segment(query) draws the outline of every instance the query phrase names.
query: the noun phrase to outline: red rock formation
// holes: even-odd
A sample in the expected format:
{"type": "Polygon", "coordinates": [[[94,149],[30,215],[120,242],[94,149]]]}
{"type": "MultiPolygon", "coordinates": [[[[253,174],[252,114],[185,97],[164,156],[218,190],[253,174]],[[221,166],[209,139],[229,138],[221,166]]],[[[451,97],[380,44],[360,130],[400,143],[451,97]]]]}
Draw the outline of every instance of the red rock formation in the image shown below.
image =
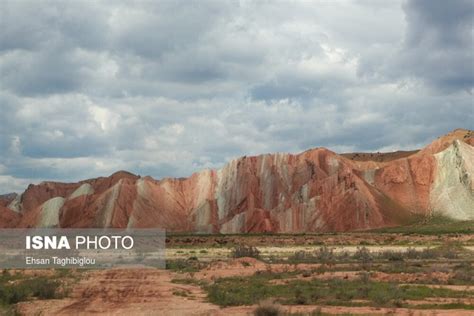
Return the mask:
{"type": "Polygon", "coordinates": [[[6,194],[0,195],[0,206],[5,206],[5,207],[9,205],[12,201],[16,199],[19,196],[15,193],[8,193],[10,194],[6,194]]]}
{"type": "Polygon", "coordinates": [[[37,185],[30,185],[20,198],[0,204],[0,225],[11,227],[55,226],[68,227],[158,227],[177,232],[235,233],[240,232],[300,232],[345,231],[403,224],[415,214],[429,214],[437,210],[436,203],[456,206],[446,211],[446,215],[462,219],[474,217],[474,209],[470,202],[474,201],[472,163],[472,148],[474,132],[465,130],[457,130],[431,143],[422,150],[411,154],[375,155],[377,161],[370,161],[366,153],[362,159],[350,154],[343,156],[322,148],[309,150],[297,155],[287,154],[271,154],[235,159],[219,170],[204,170],[184,179],[165,179],[158,181],[148,177],[142,178],[124,171],[118,172],[109,177],[98,178],[70,184],[47,182],[37,185]],[[461,201],[452,201],[452,187],[456,187],[456,199],[461,201]]]}
{"type": "Polygon", "coordinates": [[[0,228],[8,228],[17,227],[18,223],[20,219],[20,214],[16,213],[8,208],[0,205],[0,228]]]}

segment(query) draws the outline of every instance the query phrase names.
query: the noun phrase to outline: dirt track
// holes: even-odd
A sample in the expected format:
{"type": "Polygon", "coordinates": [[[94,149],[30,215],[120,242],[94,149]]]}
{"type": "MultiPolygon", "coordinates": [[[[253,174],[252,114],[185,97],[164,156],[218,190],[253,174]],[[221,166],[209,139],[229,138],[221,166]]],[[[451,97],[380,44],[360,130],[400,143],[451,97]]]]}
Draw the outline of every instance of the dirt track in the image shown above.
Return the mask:
{"type": "Polygon", "coordinates": [[[121,315],[125,314],[134,315],[198,315],[217,312],[219,307],[203,301],[205,295],[198,286],[172,283],[173,274],[166,270],[144,269],[120,270],[111,270],[87,272],[79,283],[73,289],[69,299],[57,300],[52,300],[21,303],[18,310],[21,314],[34,315],[40,314],[45,315],[85,315],[94,314],[121,315]],[[186,292],[192,299],[187,299],[173,293],[180,291],[186,292]]]}

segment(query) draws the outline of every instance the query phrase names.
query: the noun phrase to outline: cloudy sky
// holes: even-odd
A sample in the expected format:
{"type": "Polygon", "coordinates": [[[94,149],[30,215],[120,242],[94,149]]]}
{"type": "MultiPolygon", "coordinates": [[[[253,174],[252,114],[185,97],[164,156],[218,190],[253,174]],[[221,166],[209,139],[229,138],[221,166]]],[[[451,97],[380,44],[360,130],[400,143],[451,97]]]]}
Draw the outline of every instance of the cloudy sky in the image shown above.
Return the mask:
{"type": "Polygon", "coordinates": [[[106,175],[122,169],[152,177],[185,176],[202,168],[218,168],[233,157],[271,152],[297,152],[322,145],[338,152],[357,151],[381,151],[417,148],[454,128],[474,128],[473,1],[228,1],[44,1],[0,0],[0,192],[21,191],[29,184],[48,180],[71,181],[106,175]]]}

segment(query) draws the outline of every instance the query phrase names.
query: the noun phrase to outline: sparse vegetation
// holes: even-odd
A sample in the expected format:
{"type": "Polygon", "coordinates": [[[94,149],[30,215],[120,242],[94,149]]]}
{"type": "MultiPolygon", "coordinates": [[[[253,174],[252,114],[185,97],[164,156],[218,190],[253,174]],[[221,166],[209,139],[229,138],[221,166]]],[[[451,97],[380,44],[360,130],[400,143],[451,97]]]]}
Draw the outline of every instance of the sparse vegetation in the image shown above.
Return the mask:
{"type": "MultiPolygon", "coordinates": [[[[337,246],[322,245],[316,247],[312,244],[313,250],[308,246],[291,254],[268,253],[253,246],[237,246],[231,249],[231,258],[253,257],[266,262],[266,269],[257,271],[253,276],[221,278],[206,282],[193,282],[207,291],[209,302],[224,306],[249,305],[271,299],[281,310],[278,315],[286,315],[280,305],[317,305],[354,307],[365,306],[392,308],[431,309],[429,308],[451,309],[455,308],[472,309],[465,299],[474,295],[472,290],[456,290],[442,287],[447,284],[464,285],[473,284],[473,252],[464,247],[465,244],[450,238],[430,238],[433,242],[424,247],[404,245],[385,249],[372,240],[358,243],[342,251],[337,251],[337,246]],[[425,301],[435,298],[442,298],[456,303],[413,304],[417,301],[425,301]],[[280,270],[274,263],[286,265],[287,269],[280,270]],[[354,279],[354,271],[359,271],[359,278],[354,279]],[[300,262],[310,266],[297,267],[300,262]],[[337,273],[347,271],[347,275],[337,273]],[[432,284],[442,285],[435,288],[432,284]]],[[[255,314],[276,313],[272,306],[260,306],[255,310],[255,314]]],[[[382,242],[399,242],[395,236],[387,236],[382,242]]],[[[242,266],[251,267],[250,263],[242,261],[242,266]]]]}
{"type": "Polygon", "coordinates": [[[465,261],[454,267],[454,274],[450,280],[449,280],[451,284],[474,284],[474,269],[471,262],[465,261]]]}
{"type": "Polygon", "coordinates": [[[455,233],[460,234],[474,234],[474,220],[464,221],[458,221],[442,216],[436,215],[428,218],[420,218],[414,223],[410,225],[369,230],[370,232],[377,233],[390,233],[413,234],[435,235],[444,234],[451,234],[455,233]]]}
{"type": "Polygon", "coordinates": [[[47,277],[43,276],[33,277],[28,277],[18,274],[11,275],[8,271],[4,270],[0,278],[0,304],[5,306],[32,299],[48,299],[64,297],[67,291],[61,282],[55,277],[47,277]]]}
{"type": "Polygon", "coordinates": [[[311,279],[293,279],[284,284],[269,282],[279,277],[277,273],[265,273],[247,277],[235,277],[218,279],[212,284],[205,287],[208,293],[208,297],[211,302],[222,306],[245,305],[250,305],[266,299],[277,298],[279,303],[291,305],[312,304],[345,305],[353,306],[353,300],[366,301],[369,306],[400,307],[404,305],[406,300],[417,300],[436,297],[464,298],[474,296],[474,291],[458,291],[442,288],[432,288],[421,285],[406,285],[402,286],[392,283],[371,280],[368,274],[362,274],[358,280],[331,279],[327,280],[311,279]]]}
{"type": "Polygon", "coordinates": [[[256,258],[260,258],[260,252],[256,247],[243,245],[241,245],[234,247],[231,251],[231,257],[234,258],[249,257],[256,258]]]}
{"type": "Polygon", "coordinates": [[[408,305],[410,307],[418,309],[448,309],[446,310],[453,309],[459,309],[474,310],[474,306],[473,304],[455,303],[448,303],[446,304],[428,304],[408,305]]]}
{"type": "Polygon", "coordinates": [[[258,307],[255,309],[254,314],[256,316],[278,316],[282,315],[282,312],[280,306],[271,301],[265,301],[260,303],[258,307]]]}
{"type": "MultiPolygon", "coordinates": [[[[224,236],[221,248],[207,247],[203,236],[198,239],[189,238],[189,243],[201,242],[196,248],[172,248],[166,266],[176,286],[170,288],[175,300],[200,301],[199,287],[206,292],[208,301],[223,306],[230,306],[260,304],[252,313],[256,315],[323,315],[321,309],[301,314],[288,314],[289,305],[307,305],[304,310],[311,311],[313,305],[322,306],[328,312],[335,312],[332,306],[384,308],[385,312],[401,307],[413,310],[446,309],[460,309],[473,310],[473,305],[468,299],[474,295],[474,291],[468,286],[474,283],[472,237],[464,235],[437,236],[392,234],[355,233],[339,234],[284,236],[234,237],[224,236]],[[251,257],[260,260],[231,260],[242,257],[251,257]],[[262,245],[268,237],[272,241],[266,246],[262,245]],[[276,240],[286,240],[288,244],[273,242],[276,240]],[[235,275],[219,279],[219,275],[235,275]],[[447,285],[457,285],[451,288],[447,285]]],[[[75,280],[79,274],[66,269],[59,269],[45,277],[32,276],[28,277],[5,270],[0,273],[0,295],[4,310],[14,312],[14,302],[62,297],[67,292],[63,280],[75,280]]],[[[220,244],[220,236],[208,238],[220,244]]]]}
{"type": "Polygon", "coordinates": [[[466,251],[459,243],[446,243],[436,247],[431,247],[419,250],[413,248],[409,248],[405,251],[398,251],[388,250],[376,252],[372,252],[365,246],[360,247],[352,254],[346,252],[334,253],[332,248],[324,246],[312,252],[306,251],[298,251],[288,257],[287,263],[316,263],[331,264],[345,262],[357,262],[361,264],[364,269],[371,268],[371,263],[377,261],[402,262],[408,260],[421,260],[445,258],[448,259],[458,259],[466,251]]]}
{"type": "Polygon", "coordinates": [[[186,272],[196,272],[202,269],[208,265],[204,262],[200,262],[196,257],[190,257],[189,259],[167,260],[166,265],[166,269],[174,271],[183,273],[186,272]]]}
{"type": "Polygon", "coordinates": [[[183,290],[175,290],[174,292],[173,290],[173,295],[177,296],[188,297],[189,295],[189,293],[187,291],[183,290]]]}

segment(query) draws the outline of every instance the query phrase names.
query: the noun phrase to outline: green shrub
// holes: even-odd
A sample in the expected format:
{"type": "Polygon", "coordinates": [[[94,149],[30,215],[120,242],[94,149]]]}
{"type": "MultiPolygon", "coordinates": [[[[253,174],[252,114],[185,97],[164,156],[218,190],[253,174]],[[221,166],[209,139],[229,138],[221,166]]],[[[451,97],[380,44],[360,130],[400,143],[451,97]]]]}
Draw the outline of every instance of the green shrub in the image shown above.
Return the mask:
{"type": "Polygon", "coordinates": [[[191,257],[187,260],[183,259],[173,260],[167,260],[166,263],[166,269],[171,270],[177,272],[195,272],[199,271],[206,266],[206,264],[198,260],[191,257]]]}
{"type": "Polygon", "coordinates": [[[329,263],[334,261],[335,259],[335,257],[332,249],[330,249],[325,246],[321,247],[320,247],[318,251],[316,253],[316,257],[319,262],[324,263],[329,263]]]}
{"type": "Polygon", "coordinates": [[[54,280],[49,280],[45,278],[38,278],[30,281],[25,281],[23,282],[28,282],[28,286],[31,290],[32,294],[32,296],[37,297],[40,299],[51,299],[56,297],[56,292],[59,286],[60,285],[58,281],[54,280]]]}
{"type": "Polygon", "coordinates": [[[461,283],[474,284],[474,270],[470,262],[466,261],[454,267],[454,275],[452,279],[461,283]]]}
{"type": "Polygon", "coordinates": [[[356,252],[353,255],[353,259],[364,262],[369,262],[373,260],[373,258],[369,250],[365,247],[358,247],[356,252]]]}
{"type": "Polygon", "coordinates": [[[0,300],[3,305],[7,305],[14,304],[18,303],[18,302],[27,300],[28,296],[28,293],[26,287],[22,286],[14,285],[1,285],[0,288],[0,300]]]}
{"type": "Polygon", "coordinates": [[[305,251],[297,251],[292,255],[288,257],[288,261],[293,262],[305,262],[313,260],[314,258],[312,254],[305,251]]]}
{"type": "Polygon", "coordinates": [[[421,259],[435,259],[437,257],[437,253],[434,249],[430,248],[426,248],[420,252],[419,257],[421,259]]]}
{"type": "Polygon", "coordinates": [[[344,259],[342,258],[348,254],[344,252],[341,257],[335,255],[332,249],[324,246],[319,248],[315,252],[299,251],[295,252],[294,254],[288,257],[288,262],[295,263],[321,263],[326,264],[333,263],[339,259],[344,259]]]}
{"type": "Polygon", "coordinates": [[[362,269],[367,270],[369,270],[371,266],[372,260],[373,262],[373,257],[369,250],[365,247],[361,247],[363,248],[357,248],[357,250],[353,255],[353,259],[360,261],[362,269]]]}
{"type": "Polygon", "coordinates": [[[409,247],[405,253],[405,256],[409,259],[418,259],[420,256],[419,252],[415,249],[411,247],[409,247]]]}
{"type": "Polygon", "coordinates": [[[390,251],[384,251],[379,254],[379,256],[380,258],[385,259],[389,261],[404,261],[404,254],[400,252],[390,251]]]}
{"type": "Polygon", "coordinates": [[[12,284],[0,284],[0,302],[5,305],[15,304],[19,302],[27,300],[32,297],[40,299],[46,299],[59,298],[60,294],[58,290],[60,287],[60,282],[55,280],[51,280],[45,277],[38,277],[20,281],[12,284]]]}

